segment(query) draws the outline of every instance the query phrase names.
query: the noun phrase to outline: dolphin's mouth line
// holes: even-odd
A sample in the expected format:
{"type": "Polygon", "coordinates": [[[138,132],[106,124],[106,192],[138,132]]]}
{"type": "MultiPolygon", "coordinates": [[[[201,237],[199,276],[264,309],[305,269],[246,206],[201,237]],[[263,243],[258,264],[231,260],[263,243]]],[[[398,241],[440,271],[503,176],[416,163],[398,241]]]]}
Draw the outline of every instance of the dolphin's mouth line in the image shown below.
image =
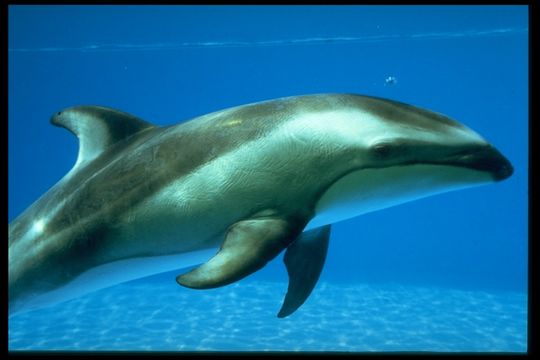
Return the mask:
{"type": "Polygon", "coordinates": [[[452,166],[490,173],[495,181],[501,181],[511,176],[514,170],[512,165],[500,152],[490,145],[464,150],[433,160],[423,160],[413,159],[389,165],[375,166],[366,166],[355,169],[353,171],[368,169],[372,169],[388,167],[414,165],[429,165],[452,166]]]}
{"type": "Polygon", "coordinates": [[[472,169],[473,170],[488,172],[490,173],[495,181],[500,181],[512,176],[514,169],[510,162],[497,150],[491,146],[485,146],[473,151],[467,150],[433,162],[429,161],[428,164],[446,165],[472,169]]]}

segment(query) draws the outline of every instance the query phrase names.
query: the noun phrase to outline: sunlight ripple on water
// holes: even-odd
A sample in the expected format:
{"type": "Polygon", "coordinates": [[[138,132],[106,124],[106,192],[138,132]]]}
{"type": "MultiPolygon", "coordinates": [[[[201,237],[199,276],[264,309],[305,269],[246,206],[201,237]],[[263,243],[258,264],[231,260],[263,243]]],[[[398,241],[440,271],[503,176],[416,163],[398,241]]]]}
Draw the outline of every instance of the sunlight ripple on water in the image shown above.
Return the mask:
{"type": "Polygon", "coordinates": [[[481,351],[526,352],[527,296],[519,293],[488,293],[435,288],[388,285],[332,285],[322,282],[301,309],[287,319],[278,319],[275,315],[286,287],[283,283],[244,281],[227,287],[202,293],[181,288],[173,284],[127,283],[52,307],[12,317],[9,324],[9,350],[164,350],[173,351],[206,350],[231,351],[481,351]]]}

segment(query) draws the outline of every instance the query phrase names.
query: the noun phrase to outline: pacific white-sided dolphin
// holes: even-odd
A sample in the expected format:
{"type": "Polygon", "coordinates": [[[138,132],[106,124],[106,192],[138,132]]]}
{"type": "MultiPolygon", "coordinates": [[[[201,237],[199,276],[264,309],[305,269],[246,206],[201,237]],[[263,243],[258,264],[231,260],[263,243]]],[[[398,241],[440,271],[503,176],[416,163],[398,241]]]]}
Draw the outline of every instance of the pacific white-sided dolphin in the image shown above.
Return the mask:
{"type": "Polygon", "coordinates": [[[509,161],[475,132],[443,115],[394,101],[371,97],[345,94],[323,94],[285,98],[226,109],[173,126],[159,127],[120,111],[98,106],[76,106],[57,113],[51,119],[52,124],[66,128],[80,138],[78,161],[68,174],[9,225],[9,310],[13,312],[37,308],[132,279],[202,263],[198,268],[177,277],[178,284],[195,289],[214,288],[235,282],[258,270],[285,249],[284,261],[289,275],[289,286],[279,317],[290,315],[306,300],[316,283],[325,261],[331,223],[429,195],[506,179],[514,172],[509,161]]]}

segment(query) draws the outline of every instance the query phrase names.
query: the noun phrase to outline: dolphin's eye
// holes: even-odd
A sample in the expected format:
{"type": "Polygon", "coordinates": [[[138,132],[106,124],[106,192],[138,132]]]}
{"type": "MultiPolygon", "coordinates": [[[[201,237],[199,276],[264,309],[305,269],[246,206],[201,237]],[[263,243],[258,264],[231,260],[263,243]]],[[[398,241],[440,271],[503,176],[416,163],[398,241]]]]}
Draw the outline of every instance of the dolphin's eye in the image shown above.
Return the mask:
{"type": "Polygon", "coordinates": [[[384,159],[390,157],[394,151],[394,147],[389,143],[379,143],[372,146],[371,151],[374,157],[378,158],[379,159],[384,159]]]}

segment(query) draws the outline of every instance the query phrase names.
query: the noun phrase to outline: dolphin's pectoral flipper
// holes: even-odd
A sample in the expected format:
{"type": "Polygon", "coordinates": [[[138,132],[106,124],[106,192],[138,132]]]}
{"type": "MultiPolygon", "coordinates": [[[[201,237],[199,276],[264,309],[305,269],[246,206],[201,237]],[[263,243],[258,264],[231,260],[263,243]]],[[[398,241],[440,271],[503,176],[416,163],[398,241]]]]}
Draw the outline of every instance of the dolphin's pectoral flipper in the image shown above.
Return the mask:
{"type": "Polygon", "coordinates": [[[289,286],[282,306],[277,316],[281,318],[288,316],[298,309],[303,304],[310,294],[315,286],[318,280],[324,264],[327,252],[331,226],[327,225],[303,233],[289,246],[284,256],[284,260],[289,276],[289,286]]]}
{"type": "Polygon", "coordinates": [[[110,146],[140,131],[154,126],[154,125],[127,113],[105,107],[97,106],[76,106],[61,111],[52,116],[51,123],[57,126],[64,127],[78,137],[80,143],[79,148],[79,152],[76,167],[82,163],[87,163],[97,157],[106,149],[110,146]]]}
{"type": "Polygon", "coordinates": [[[269,261],[275,257],[295,239],[302,230],[304,223],[300,227],[296,222],[284,219],[263,217],[264,218],[252,218],[238,222],[231,226],[219,251],[213,258],[199,267],[185,274],[178,276],[176,279],[179,284],[190,288],[205,289],[223,286],[239,280],[262,268],[269,261]]]}

